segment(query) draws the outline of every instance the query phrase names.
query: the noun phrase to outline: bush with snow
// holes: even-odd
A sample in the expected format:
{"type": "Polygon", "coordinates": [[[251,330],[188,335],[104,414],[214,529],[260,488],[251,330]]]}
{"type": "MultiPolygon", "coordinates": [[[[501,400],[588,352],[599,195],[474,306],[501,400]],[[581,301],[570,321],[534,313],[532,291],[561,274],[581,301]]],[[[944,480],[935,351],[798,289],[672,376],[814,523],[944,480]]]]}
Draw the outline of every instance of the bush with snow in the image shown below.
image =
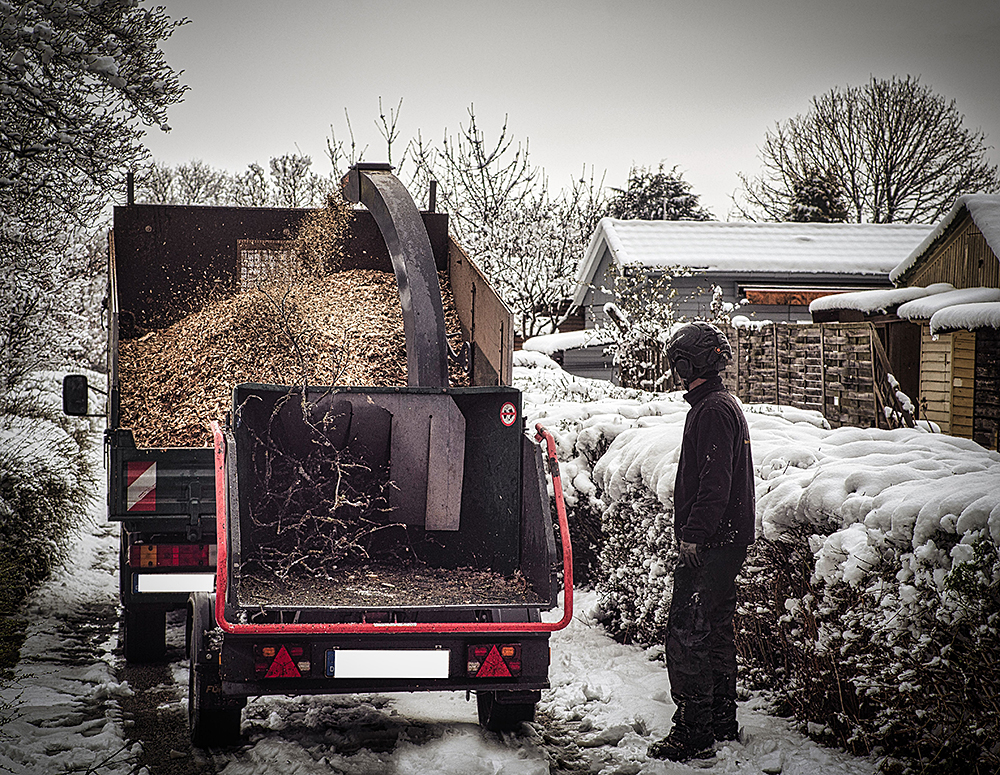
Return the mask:
{"type": "MultiPolygon", "coordinates": [[[[846,427],[832,430],[816,412],[750,404],[745,408],[750,428],[757,485],[757,540],[742,574],[738,634],[745,686],[769,690],[779,710],[795,715],[808,733],[858,752],[880,751],[898,771],[995,772],[1000,765],[1000,676],[982,667],[1000,662],[1000,456],[972,442],[919,429],[878,430],[846,427]]],[[[556,433],[568,504],[600,517],[595,582],[607,626],[618,637],[647,645],[662,642],[671,591],[673,482],[687,404],[676,394],[641,394],[570,377],[551,366],[519,362],[514,381],[525,390],[525,412],[531,421],[541,420],[556,433]],[[563,385],[551,393],[542,385],[563,385]]]]}
{"type": "MultiPolygon", "coordinates": [[[[68,417],[61,412],[61,372],[39,371],[26,375],[0,398],[0,559],[5,599],[0,609],[9,609],[31,585],[45,577],[65,550],[68,535],[85,510],[95,472],[86,451],[93,445],[92,433],[100,431],[92,420],[68,417]]],[[[90,378],[100,383],[101,376],[91,372],[90,378]]]]}

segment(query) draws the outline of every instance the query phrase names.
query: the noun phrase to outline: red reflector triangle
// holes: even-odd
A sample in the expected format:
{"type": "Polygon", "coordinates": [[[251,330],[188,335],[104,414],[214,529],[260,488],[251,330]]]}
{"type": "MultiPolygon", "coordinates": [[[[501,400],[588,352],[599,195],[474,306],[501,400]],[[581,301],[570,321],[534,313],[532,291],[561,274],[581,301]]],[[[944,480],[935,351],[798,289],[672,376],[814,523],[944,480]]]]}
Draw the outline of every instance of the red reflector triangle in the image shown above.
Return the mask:
{"type": "Polygon", "coordinates": [[[301,677],[301,674],[288,652],[286,648],[282,646],[273,661],[264,678],[296,678],[301,677]]]}
{"type": "Polygon", "coordinates": [[[511,677],[511,673],[502,658],[496,646],[493,646],[476,675],[478,677],[511,677]]]}

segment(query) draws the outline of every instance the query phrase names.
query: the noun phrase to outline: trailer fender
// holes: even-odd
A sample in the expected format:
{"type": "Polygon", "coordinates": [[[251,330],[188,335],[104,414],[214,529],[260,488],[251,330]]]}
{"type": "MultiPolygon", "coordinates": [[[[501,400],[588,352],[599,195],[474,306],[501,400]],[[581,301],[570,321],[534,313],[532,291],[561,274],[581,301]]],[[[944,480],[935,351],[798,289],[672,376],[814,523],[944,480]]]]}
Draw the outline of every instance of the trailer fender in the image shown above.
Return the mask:
{"type": "Polygon", "coordinates": [[[241,709],[247,703],[245,698],[226,697],[222,692],[220,661],[222,638],[214,617],[214,595],[205,593],[194,593],[189,597],[188,610],[189,697],[188,709],[191,742],[198,747],[223,746],[234,745],[240,741],[241,709]]]}

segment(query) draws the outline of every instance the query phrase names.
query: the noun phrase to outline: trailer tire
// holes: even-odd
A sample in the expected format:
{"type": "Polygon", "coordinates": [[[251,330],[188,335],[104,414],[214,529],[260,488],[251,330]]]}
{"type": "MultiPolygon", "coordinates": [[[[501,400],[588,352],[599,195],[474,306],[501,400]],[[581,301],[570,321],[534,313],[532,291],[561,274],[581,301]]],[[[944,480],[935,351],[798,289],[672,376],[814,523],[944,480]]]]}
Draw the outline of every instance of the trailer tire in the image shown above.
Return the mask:
{"type": "Polygon", "coordinates": [[[133,610],[125,608],[122,635],[122,644],[124,656],[128,663],[145,663],[164,660],[166,653],[166,611],[153,609],[133,610]]]}
{"type": "Polygon", "coordinates": [[[166,611],[162,609],[137,609],[130,607],[127,587],[132,579],[129,564],[128,536],[124,524],[120,530],[119,574],[121,599],[124,605],[124,612],[121,637],[123,654],[128,663],[148,663],[164,660],[166,653],[166,611]]]}
{"type": "Polygon", "coordinates": [[[488,731],[499,732],[511,731],[520,727],[522,723],[534,721],[536,704],[540,696],[539,692],[476,691],[479,725],[488,731]]]}
{"type": "Polygon", "coordinates": [[[211,614],[211,596],[203,594],[191,595],[188,614],[190,623],[188,651],[190,660],[188,710],[190,735],[193,746],[201,748],[234,746],[241,740],[241,716],[243,700],[223,697],[221,690],[222,684],[218,650],[211,648],[206,635],[216,626],[211,614]]]}

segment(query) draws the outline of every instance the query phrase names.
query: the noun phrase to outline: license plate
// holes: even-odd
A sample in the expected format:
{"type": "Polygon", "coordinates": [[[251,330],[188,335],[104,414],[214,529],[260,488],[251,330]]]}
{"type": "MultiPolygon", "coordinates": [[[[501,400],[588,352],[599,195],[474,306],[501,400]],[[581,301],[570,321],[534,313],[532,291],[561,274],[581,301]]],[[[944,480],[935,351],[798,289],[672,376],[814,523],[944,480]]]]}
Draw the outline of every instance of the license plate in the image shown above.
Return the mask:
{"type": "Polygon", "coordinates": [[[166,573],[160,574],[138,573],[133,575],[133,591],[137,593],[211,592],[215,591],[215,573],[166,573]]]}
{"type": "Polygon", "coordinates": [[[389,678],[449,678],[450,651],[446,649],[424,650],[384,650],[328,649],[326,652],[325,673],[328,678],[361,678],[366,679],[389,678]]]}

